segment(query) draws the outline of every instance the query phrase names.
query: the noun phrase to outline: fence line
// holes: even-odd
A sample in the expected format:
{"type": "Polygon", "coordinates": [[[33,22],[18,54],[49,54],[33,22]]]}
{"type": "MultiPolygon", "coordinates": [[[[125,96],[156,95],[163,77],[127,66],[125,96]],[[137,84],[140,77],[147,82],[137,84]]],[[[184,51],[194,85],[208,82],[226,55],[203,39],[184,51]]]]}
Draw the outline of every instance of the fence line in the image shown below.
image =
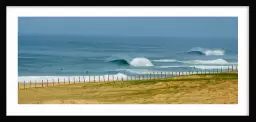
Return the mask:
{"type": "MultiPolygon", "coordinates": [[[[207,69],[202,70],[204,69],[194,71],[182,72],[154,72],[142,74],[143,75],[126,76],[126,78],[121,76],[116,76],[112,75],[112,79],[111,80],[109,74],[108,74],[106,79],[105,76],[107,75],[99,76],[97,77],[98,81],[97,82],[108,82],[122,81],[122,82],[126,80],[147,80],[160,79],[173,77],[180,76],[196,75],[207,74],[213,74],[217,73],[226,72],[238,71],[238,66],[231,66],[231,68],[228,66],[226,70],[221,67],[222,68],[211,69],[205,70],[207,69]]],[[[58,76],[57,81],[57,85],[55,82],[53,77],[52,82],[49,83],[48,79],[46,79],[46,86],[44,84],[44,80],[41,80],[41,84],[40,85],[40,80],[36,80],[33,82],[32,80],[26,81],[24,79],[23,84],[19,82],[18,83],[18,87],[19,89],[34,88],[45,87],[53,86],[57,86],[61,85],[66,84],[66,80],[68,79],[68,84],[72,84],[71,83],[70,77],[67,78],[63,77],[63,82],[61,84],[60,79],[58,76]],[[33,86],[34,83],[34,87],[33,86]],[[39,83],[39,87],[38,86],[39,83]]],[[[86,76],[82,76],[83,80],[83,83],[90,82],[92,82],[91,80],[91,76],[88,76],[87,81],[85,77],[86,76]]],[[[76,84],[76,79],[77,78],[73,77],[73,84],[76,84]]],[[[96,76],[93,76],[93,82],[95,82],[96,82],[96,78],[96,76]]],[[[78,78],[78,82],[81,83],[82,79],[81,81],[80,75],[78,78]]]]}

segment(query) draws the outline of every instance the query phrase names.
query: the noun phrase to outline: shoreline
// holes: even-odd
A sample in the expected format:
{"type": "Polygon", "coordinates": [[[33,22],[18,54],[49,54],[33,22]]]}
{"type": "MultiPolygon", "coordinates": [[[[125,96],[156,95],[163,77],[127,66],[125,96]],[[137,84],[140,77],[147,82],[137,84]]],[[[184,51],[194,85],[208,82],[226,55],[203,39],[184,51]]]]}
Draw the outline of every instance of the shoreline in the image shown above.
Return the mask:
{"type": "Polygon", "coordinates": [[[157,72],[141,74],[133,75],[128,75],[124,73],[111,74],[103,75],[81,76],[18,76],[18,82],[20,83],[24,83],[24,80],[27,84],[28,82],[37,83],[41,83],[43,79],[43,82],[46,82],[47,80],[50,82],[66,82],[70,81],[72,82],[76,81],[85,82],[94,82],[94,80],[98,82],[99,81],[113,81],[113,80],[117,81],[122,79],[127,81],[128,80],[146,79],[161,78],[173,77],[182,76],[194,75],[211,74],[221,73],[228,72],[236,72],[237,70],[238,69],[233,69],[229,71],[224,71],[216,69],[216,70],[209,72],[205,71],[189,72],[157,72]]]}

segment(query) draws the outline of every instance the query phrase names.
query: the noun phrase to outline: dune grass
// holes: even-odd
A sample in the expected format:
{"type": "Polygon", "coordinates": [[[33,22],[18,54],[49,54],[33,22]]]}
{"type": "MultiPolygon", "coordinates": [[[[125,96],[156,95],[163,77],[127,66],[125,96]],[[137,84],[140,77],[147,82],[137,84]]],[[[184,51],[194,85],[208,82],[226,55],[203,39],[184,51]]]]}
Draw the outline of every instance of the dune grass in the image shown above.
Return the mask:
{"type": "Polygon", "coordinates": [[[28,88],[24,89],[20,88],[18,91],[18,103],[21,104],[237,104],[238,100],[238,72],[230,72],[228,73],[207,74],[203,75],[192,75],[161,79],[147,80],[125,81],[109,82],[65,84],[52,86],[44,88],[28,88]]]}

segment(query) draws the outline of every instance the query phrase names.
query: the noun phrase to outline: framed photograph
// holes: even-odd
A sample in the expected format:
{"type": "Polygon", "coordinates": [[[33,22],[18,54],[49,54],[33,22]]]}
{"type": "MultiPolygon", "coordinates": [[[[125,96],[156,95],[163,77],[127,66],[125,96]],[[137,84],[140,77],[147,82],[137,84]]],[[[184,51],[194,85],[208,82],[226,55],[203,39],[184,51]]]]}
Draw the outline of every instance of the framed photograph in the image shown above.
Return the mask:
{"type": "Polygon", "coordinates": [[[248,7],[191,7],[80,7],[21,7],[7,7],[7,81],[7,106],[9,113],[24,114],[23,110],[29,111],[30,114],[40,114],[40,109],[49,110],[51,114],[71,115],[81,113],[81,115],[94,115],[98,112],[106,111],[106,115],[116,114],[125,115],[129,113],[144,115],[190,115],[203,114],[248,115],[248,72],[248,35],[249,31],[248,20],[248,7]]]}

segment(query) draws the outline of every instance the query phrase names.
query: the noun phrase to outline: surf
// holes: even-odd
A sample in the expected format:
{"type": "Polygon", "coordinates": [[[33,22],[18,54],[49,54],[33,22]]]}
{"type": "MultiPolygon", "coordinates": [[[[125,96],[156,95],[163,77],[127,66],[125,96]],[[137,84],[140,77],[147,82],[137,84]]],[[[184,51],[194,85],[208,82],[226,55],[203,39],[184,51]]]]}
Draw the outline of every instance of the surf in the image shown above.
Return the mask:
{"type": "Polygon", "coordinates": [[[228,64],[230,63],[223,59],[216,59],[214,60],[196,60],[182,61],[183,63],[192,64],[228,64]]]}
{"type": "Polygon", "coordinates": [[[161,59],[157,60],[151,60],[154,62],[177,62],[179,60],[173,59],[161,59]]]}
{"type": "Polygon", "coordinates": [[[198,47],[190,49],[187,53],[186,51],[187,54],[198,55],[203,55],[207,56],[214,55],[225,55],[225,50],[219,49],[209,49],[198,47]]]}
{"type": "Polygon", "coordinates": [[[135,57],[137,58],[133,58],[130,60],[126,58],[112,59],[108,60],[108,62],[114,63],[120,65],[129,65],[137,67],[147,66],[146,67],[150,66],[154,66],[152,62],[148,59],[144,57],[135,57]]]}
{"type": "Polygon", "coordinates": [[[25,81],[27,83],[31,81],[31,82],[36,83],[42,83],[42,82],[46,83],[48,79],[48,82],[64,82],[68,83],[68,82],[72,83],[77,82],[86,82],[103,81],[110,81],[123,80],[121,79],[126,80],[128,76],[122,73],[116,73],[118,74],[108,75],[99,75],[81,76],[19,76],[18,78],[19,82],[23,83],[25,81]]]}

